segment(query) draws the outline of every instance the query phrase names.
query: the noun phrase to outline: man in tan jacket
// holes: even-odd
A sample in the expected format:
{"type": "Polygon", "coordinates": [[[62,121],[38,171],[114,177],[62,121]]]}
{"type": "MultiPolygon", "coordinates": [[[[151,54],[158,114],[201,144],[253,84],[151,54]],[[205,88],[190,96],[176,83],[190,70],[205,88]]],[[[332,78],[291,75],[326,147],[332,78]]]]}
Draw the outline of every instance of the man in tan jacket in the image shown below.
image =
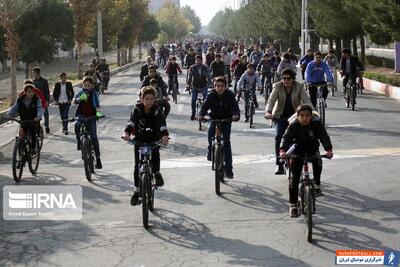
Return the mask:
{"type": "Polygon", "coordinates": [[[283,165],[279,159],[279,149],[282,137],[289,124],[288,120],[295,112],[298,106],[302,104],[307,104],[312,106],[309,96],[305,91],[302,83],[295,81],[296,73],[290,69],[286,69],[282,71],[282,80],[274,85],[273,90],[267,104],[265,118],[273,120],[276,126],[275,147],[277,169],[276,167],[275,175],[286,174],[283,165]]]}

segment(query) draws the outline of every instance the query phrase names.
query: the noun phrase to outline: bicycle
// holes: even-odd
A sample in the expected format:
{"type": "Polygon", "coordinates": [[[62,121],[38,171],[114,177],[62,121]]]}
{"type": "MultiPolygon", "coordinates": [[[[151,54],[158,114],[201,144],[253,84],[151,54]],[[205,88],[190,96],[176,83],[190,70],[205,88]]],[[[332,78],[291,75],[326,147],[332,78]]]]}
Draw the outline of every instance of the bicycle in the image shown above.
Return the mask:
{"type": "Polygon", "coordinates": [[[345,88],[346,89],[345,96],[346,103],[346,107],[349,108],[351,107],[353,111],[355,110],[356,100],[357,88],[356,81],[356,77],[350,77],[348,82],[345,88]]]}
{"type": "MultiPolygon", "coordinates": [[[[12,160],[12,167],[13,177],[16,183],[20,183],[22,177],[23,169],[27,161],[28,167],[32,175],[36,175],[39,165],[40,157],[40,153],[39,138],[36,138],[35,150],[32,150],[32,136],[29,130],[23,135],[18,134],[15,139],[15,143],[13,151],[12,160]]],[[[33,120],[24,120],[10,119],[16,122],[23,126],[30,126],[28,125],[36,122],[33,120]]]]}
{"type": "Polygon", "coordinates": [[[215,135],[212,141],[212,154],[211,152],[212,169],[215,173],[215,191],[217,195],[220,195],[220,184],[225,182],[224,177],[225,173],[224,156],[224,149],[222,139],[222,135],[221,126],[223,123],[227,123],[232,122],[232,119],[203,119],[208,122],[212,122],[216,124],[215,129],[215,135]]]}
{"type": "Polygon", "coordinates": [[[319,113],[322,125],[325,127],[326,119],[326,103],[324,98],[323,97],[323,91],[322,93],[323,88],[327,85],[325,83],[322,83],[318,84],[313,84],[309,85],[309,89],[311,87],[316,87],[317,89],[317,103],[316,108],[318,113],[319,113]]]}
{"type": "Polygon", "coordinates": [[[313,220],[312,215],[316,213],[315,202],[316,202],[315,187],[315,182],[309,171],[309,166],[307,165],[315,160],[324,158],[329,159],[326,155],[321,155],[317,154],[312,156],[308,156],[306,155],[303,157],[293,154],[287,152],[287,157],[285,165],[288,171],[289,179],[293,178],[291,177],[292,173],[290,167],[291,159],[298,159],[303,161],[303,171],[300,175],[297,207],[299,208],[301,214],[305,215],[305,219],[307,228],[307,241],[312,243],[312,234],[313,220]]]}
{"type": "Polygon", "coordinates": [[[267,104],[269,97],[272,91],[272,77],[267,77],[269,76],[265,77],[263,92],[264,97],[265,101],[265,104],[267,104]]]}
{"type": "MultiPolygon", "coordinates": [[[[196,114],[199,114],[204,102],[204,100],[201,94],[198,94],[198,96],[196,100],[196,114]]],[[[202,129],[202,120],[198,120],[199,131],[203,130],[202,129]]]]}
{"type": "Polygon", "coordinates": [[[154,212],[154,193],[157,188],[154,175],[152,168],[151,162],[152,158],[152,151],[156,148],[161,147],[161,141],[158,141],[150,143],[143,143],[139,142],[134,139],[132,139],[127,142],[130,144],[139,146],[139,161],[140,159],[139,168],[139,175],[140,179],[139,184],[141,195],[142,215],[143,225],[145,229],[148,229],[148,225],[149,211],[154,212]]]}
{"type": "Polygon", "coordinates": [[[172,95],[173,101],[176,105],[177,103],[178,87],[177,75],[172,75],[172,82],[171,80],[172,86],[172,95]]]}
{"type": "Polygon", "coordinates": [[[363,94],[363,88],[361,84],[361,78],[358,76],[356,80],[357,93],[363,94]]]}
{"type": "Polygon", "coordinates": [[[103,95],[108,88],[108,84],[107,80],[109,80],[110,76],[109,72],[107,71],[101,73],[101,82],[99,86],[100,86],[100,90],[103,95]]]}
{"type": "Polygon", "coordinates": [[[249,127],[252,128],[254,123],[255,107],[255,105],[253,97],[253,93],[250,88],[250,90],[245,90],[241,89],[240,88],[239,93],[243,92],[245,95],[247,91],[248,92],[249,92],[248,102],[246,103],[245,104],[245,113],[249,120],[249,127]],[[247,105],[247,110],[246,108],[247,105]]]}
{"type": "Polygon", "coordinates": [[[91,117],[83,118],[75,118],[64,120],[63,121],[71,122],[82,121],[80,134],[81,152],[82,158],[84,163],[84,167],[86,179],[90,182],[92,181],[92,174],[96,173],[95,172],[94,169],[95,153],[92,141],[91,140],[89,131],[87,130],[86,123],[90,120],[96,119],[105,118],[105,116],[99,116],[101,117],[93,116],[89,116],[91,117]]]}

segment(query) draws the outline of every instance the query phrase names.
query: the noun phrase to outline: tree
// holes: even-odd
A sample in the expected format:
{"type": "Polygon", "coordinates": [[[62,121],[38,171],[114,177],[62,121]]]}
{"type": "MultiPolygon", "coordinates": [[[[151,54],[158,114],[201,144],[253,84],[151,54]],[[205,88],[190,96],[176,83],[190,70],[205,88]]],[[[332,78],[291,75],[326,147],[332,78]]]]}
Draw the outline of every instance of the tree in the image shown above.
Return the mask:
{"type": "Polygon", "coordinates": [[[156,19],[153,15],[148,15],[144,21],[142,29],[140,36],[140,41],[143,42],[150,42],[156,39],[160,31],[160,27],[156,19]]]}
{"type": "Polygon", "coordinates": [[[26,12],[37,5],[37,0],[0,0],[0,26],[4,27],[6,38],[6,51],[8,55],[11,60],[11,84],[10,101],[12,106],[16,102],[17,96],[17,89],[16,72],[17,60],[19,49],[19,40],[18,36],[16,32],[16,21],[26,12]]]}
{"type": "Polygon", "coordinates": [[[64,3],[60,0],[42,0],[36,8],[28,11],[17,20],[16,30],[20,39],[20,59],[26,63],[26,70],[29,75],[29,65],[35,62],[39,63],[44,62],[49,62],[54,58],[54,54],[61,48],[65,50],[73,48],[73,30],[73,13],[69,6],[64,3]]]}
{"type": "Polygon", "coordinates": [[[190,21],[193,26],[193,33],[197,33],[200,31],[201,27],[201,23],[200,19],[196,14],[194,10],[188,6],[183,6],[185,7],[181,8],[181,11],[186,18],[190,21]]]}

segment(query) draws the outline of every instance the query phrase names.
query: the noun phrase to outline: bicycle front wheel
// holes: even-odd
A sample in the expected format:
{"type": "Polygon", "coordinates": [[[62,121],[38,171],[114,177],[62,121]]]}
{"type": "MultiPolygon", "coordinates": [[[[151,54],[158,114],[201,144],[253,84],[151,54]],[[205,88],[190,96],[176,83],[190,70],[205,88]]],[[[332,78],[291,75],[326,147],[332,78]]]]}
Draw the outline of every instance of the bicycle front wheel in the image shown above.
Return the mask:
{"type": "Polygon", "coordinates": [[[42,149],[44,136],[43,127],[41,126],[39,126],[38,138],[39,140],[39,150],[41,151],[42,149]]]}
{"type": "Polygon", "coordinates": [[[91,159],[92,149],[90,142],[91,141],[86,138],[83,138],[82,145],[82,156],[84,164],[85,175],[88,181],[91,182],[92,180],[92,176],[91,178],[92,172],[91,164],[92,166],[93,164],[93,163],[91,159]]]}
{"type": "Polygon", "coordinates": [[[28,165],[30,172],[34,175],[36,174],[39,166],[40,157],[39,140],[36,140],[35,148],[35,153],[30,155],[28,159],[28,165]]]}
{"type": "Polygon", "coordinates": [[[16,183],[20,183],[22,177],[23,169],[23,168],[25,164],[25,158],[24,160],[25,155],[25,151],[23,145],[24,142],[21,139],[17,138],[16,139],[13,152],[12,161],[12,165],[13,177],[16,183]]]}
{"type": "Polygon", "coordinates": [[[215,172],[215,191],[217,195],[220,195],[220,191],[221,173],[222,165],[221,158],[222,150],[220,145],[217,145],[216,149],[215,150],[214,160],[215,160],[214,166],[215,172]]]}
{"type": "Polygon", "coordinates": [[[356,100],[356,89],[353,85],[351,92],[352,90],[351,99],[351,104],[353,112],[355,110],[356,100]]]}
{"type": "Polygon", "coordinates": [[[318,105],[319,112],[322,125],[325,126],[325,104],[323,100],[321,99],[320,98],[318,105]]]}
{"type": "Polygon", "coordinates": [[[141,179],[141,188],[142,208],[142,213],[143,227],[148,230],[149,209],[148,202],[149,197],[148,190],[148,182],[149,178],[146,173],[143,173],[141,179]]]}
{"type": "Polygon", "coordinates": [[[305,187],[304,193],[305,209],[305,213],[307,229],[307,240],[308,242],[312,242],[312,232],[313,222],[312,218],[313,208],[313,200],[311,187],[309,185],[305,187]]]}
{"type": "MultiPolygon", "coordinates": [[[[150,211],[153,212],[154,208],[154,194],[155,192],[153,182],[154,176],[153,179],[149,179],[147,187],[148,187],[149,196],[148,205],[150,211]]],[[[148,177],[152,177],[153,176],[149,174],[148,177]]]]}
{"type": "Polygon", "coordinates": [[[250,104],[249,113],[249,127],[252,128],[253,126],[253,122],[254,112],[255,114],[254,109],[254,104],[252,103],[250,104]]]}

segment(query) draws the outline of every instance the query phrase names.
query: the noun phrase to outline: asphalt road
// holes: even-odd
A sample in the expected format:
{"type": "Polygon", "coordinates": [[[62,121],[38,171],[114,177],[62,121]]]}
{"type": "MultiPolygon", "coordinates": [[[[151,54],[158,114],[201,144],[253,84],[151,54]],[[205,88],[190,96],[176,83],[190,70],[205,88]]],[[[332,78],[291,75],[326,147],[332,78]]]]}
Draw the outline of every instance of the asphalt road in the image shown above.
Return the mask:
{"type": "MultiPolygon", "coordinates": [[[[222,197],[215,196],[213,173],[206,159],[207,133],[198,131],[197,124],[189,119],[190,113],[189,96],[181,93],[178,105],[174,105],[167,123],[171,134],[171,145],[161,150],[162,172],[167,185],[156,192],[156,212],[150,215],[150,228],[147,232],[142,226],[141,208],[129,205],[133,187],[133,148],[120,140],[132,106],[136,101],[139,84],[138,70],[134,69],[117,75],[111,81],[111,93],[102,98],[103,113],[108,117],[97,126],[104,168],[98,172],[92,183],[85,180],[83,166],[73,135],[65,136],[61,133],[61,126],[55,118],[52,122],[53,134],[46,137],[38,176],[31,176],[26,170],[21,185],[79,185],[83,188],[84,210],[82,221],[0,221],[0,266],[238,266],[333,266],[336,249],[400,249],[400,187],[398,182],[400,161],[400,103],[388,98],[369,93],[359,96],[356,111],[346,110],[342,97],[329,97],[327,113],[328,132],[333,140],[335,159],[324,162],[322,189],[326,196],[317,199],[317,213],[315,217],[314,243],[306,242],[304,218],[288,218],[288,185],[287,176],[274,176],[274,130],[269,128],[263,117],[264,104],[257,110],[255,129],[250,129],[243,119],[233,125],[232,134],[235,179],[222,186],[222,197]]],[[[14,184],[11,171],[11,145],[1,148],[0,157],[0,187],[14,184]]],[[[56,114],[56,108],[52,107],[51,113],[56,114]]]]}

